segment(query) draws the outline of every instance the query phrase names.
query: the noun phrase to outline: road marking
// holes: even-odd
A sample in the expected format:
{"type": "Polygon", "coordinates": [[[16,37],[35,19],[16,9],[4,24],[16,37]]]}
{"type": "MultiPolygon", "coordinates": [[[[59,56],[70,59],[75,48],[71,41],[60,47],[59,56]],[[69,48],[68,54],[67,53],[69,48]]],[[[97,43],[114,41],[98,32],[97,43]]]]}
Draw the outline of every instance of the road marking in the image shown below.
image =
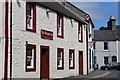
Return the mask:
{"type": "Polygon", "coordinates": [[[107,72],[101,75],[95,76],[91,78],[99,78],[107,75],[111,73],[112,72],[108,71],[107,72]]]}

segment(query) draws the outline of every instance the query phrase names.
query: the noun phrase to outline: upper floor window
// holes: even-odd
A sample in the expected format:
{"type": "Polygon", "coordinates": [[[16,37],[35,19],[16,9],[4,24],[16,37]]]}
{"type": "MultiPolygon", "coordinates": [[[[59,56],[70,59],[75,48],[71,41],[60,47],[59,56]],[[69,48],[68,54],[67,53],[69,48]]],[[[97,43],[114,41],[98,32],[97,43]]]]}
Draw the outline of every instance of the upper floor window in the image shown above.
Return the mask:
{"type": "Polygon", "coordinates": [[[78,22],[78,40],[79,42],[83,42],[83,39],[82,34],[83,36],[82,31],[82,23],[78,22]]]}
{"type": "Polygon", "coordinates": [[[27,44],[26,47],[26,71],[35,71],[36,69],[36,45],[31,44],[27,44]]]}
{"type": "Polygon", "coordinates": [[[28,3],[27,1],[26,6],[26,31],[36,32],[36,7],[35,3],[28,3]]]}
{"type": "Polygon", "coordinates": [[[57,15],[57,37],[64,38],[64,31],[63,28],[64,30],[63,23],[63,16],[58,14],[57,15]]]}
{"type": "Polygon", "coordinates": [[[74,55],[74,50],[73,49],[69,49],[69,69],[74,69],[75,68],[75,64],[74,55]]]}
{"type": "Polygon", "coordinates": [[[57,48],[57,68],[58,70],[63,69],[64,69],[64,49],[62,48],[57,48]]]}
{"type": "Polygon", "coordinates": [[[104,42],[104,50],[108,50],[108,42],[104,42]]]}

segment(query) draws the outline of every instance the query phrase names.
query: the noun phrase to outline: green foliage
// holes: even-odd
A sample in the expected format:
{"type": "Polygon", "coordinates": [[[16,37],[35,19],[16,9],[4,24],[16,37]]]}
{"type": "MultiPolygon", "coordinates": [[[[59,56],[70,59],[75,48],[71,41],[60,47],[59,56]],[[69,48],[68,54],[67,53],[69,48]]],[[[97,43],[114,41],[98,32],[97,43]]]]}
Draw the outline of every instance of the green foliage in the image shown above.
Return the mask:
{"type": "Polygon", "coordinates": [[[98,29],[100,30],[108,30],[108,27],[105,27],[103,26],[98,29]]]}

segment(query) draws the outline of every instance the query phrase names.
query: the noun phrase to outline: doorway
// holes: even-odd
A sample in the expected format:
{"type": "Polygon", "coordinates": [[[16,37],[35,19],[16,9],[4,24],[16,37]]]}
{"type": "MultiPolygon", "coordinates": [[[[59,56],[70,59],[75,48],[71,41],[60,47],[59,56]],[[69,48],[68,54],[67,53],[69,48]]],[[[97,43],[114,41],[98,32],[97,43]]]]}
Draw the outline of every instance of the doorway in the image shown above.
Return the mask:
{"type": "Polygon", "coordinates": [[[83,51],[79,51],[79,75],[83,75],[83,51]]]}
{"type": "Polygon", "coordinates": [[[117,57],[116,56],[112,56],[112,62],[117,62],[117,57]]]}
{"type": "Polygon", "coordinates": [[[49,46],[40,46],[40,78],[43,79],[48,80],[49,78],[49,46]]]}
{"type": "Polygon", "coordinates": [[[108,64],[108,59],[109,57],[108,56],[104,56],[104,63],[105,65],[108,64]]]}

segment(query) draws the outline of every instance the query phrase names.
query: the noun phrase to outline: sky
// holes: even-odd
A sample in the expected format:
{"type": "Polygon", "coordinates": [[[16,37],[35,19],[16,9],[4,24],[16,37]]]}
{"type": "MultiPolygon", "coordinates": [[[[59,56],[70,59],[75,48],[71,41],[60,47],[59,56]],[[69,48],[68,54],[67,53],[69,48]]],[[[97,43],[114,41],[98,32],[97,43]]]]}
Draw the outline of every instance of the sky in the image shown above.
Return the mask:
{"type": "MultiPolygon", "coordinates": [[[[118,25],[118,2],[110,1],[112,2],[81,2],[77,1],[79,2],[75,1],[73,2],[71,2],[71,3],[80,9],[89,14],[92,19],[93,22],[95,26],[95,30],[96,30],[103,26],[107,26],[107,22],[108,22],[110,16],[114,16],[116,20],[116,25],[118,25]]],[[[69,0],[67,1],[71,1],[73,0],[69,0]]]]}

